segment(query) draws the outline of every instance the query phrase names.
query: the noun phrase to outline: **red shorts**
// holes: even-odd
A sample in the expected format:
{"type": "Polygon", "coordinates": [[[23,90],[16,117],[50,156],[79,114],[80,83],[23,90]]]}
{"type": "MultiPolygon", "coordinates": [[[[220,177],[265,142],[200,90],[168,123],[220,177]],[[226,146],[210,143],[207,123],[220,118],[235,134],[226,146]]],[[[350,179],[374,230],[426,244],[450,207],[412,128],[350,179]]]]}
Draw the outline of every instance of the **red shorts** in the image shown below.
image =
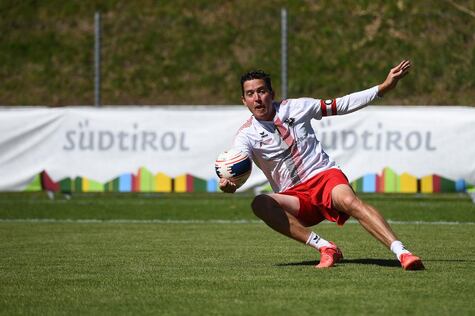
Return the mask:
{"type": "Polygon", "coordinates": [[[297,217],[303,225],[308,226],[316,225],[325,219],[330,221],[335,222],[339,225],[343,225],[350,216],[345,213],[341,212],[333,208],[332,205],[331,193],[334,187],[340,184],[349,184],[348,180],[340,169],[333,168],[319,173],[305,182],[295,186],[279,194],[289,195],[298,197],[300,202],[300,208],[297,217]]]}

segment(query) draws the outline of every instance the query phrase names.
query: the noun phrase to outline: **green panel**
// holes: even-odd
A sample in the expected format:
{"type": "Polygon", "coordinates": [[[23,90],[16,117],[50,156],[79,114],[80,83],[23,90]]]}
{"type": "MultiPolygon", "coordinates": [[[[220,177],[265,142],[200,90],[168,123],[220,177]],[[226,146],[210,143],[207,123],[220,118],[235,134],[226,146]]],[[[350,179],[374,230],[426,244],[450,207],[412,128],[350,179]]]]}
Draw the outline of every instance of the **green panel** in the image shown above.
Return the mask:
{"type": "Polygon", "coordinates": [[[80,177],[76,177],[74,181],[74,191],[77,192],[82,192],[82,178],[80,177]]]}
{"type": "Polygon", "coordinates": [[[357,192],[363,192],[363,177],[361,177],[355,180],[351,183],[352,186],[354,191],[357,192]]]}
{"type": "Polygon", "coordinates": [[[114,192],[118,192],[119,190],[119,185],[120,181],[119,178],[116,178],[112,180],[112,191],[114,192]]]}
{"type": "Polygon", "coordinates": [[[24,191],[42,191],[41,180],[40,174],[37,174],[32,181],[28,185],[25,189],[24,191]]]}
{"type": "Polygon", "coordinates": [[[207,181],[200,178],[194,177],[193,178],[193,188],[194,192],[207,192],[207,181]]]}
{"type": "Polygon", "coordinates": [[[93,180],[89,180],[89,192],[103,192],[104,190],[104,185],[101,183],[93,180]]]}
{"type": "Polygon", "coordinates": [[[398,186],[398,177],[396,173],[391,169],[389,168],[385,168],[383,172],[384,172],[384,192],[389,193],[397,192],[398,186]]]}
{"type": "Polygon", "coordinates": [[[104,191],[107,192],[118,192],[119,190],[119,178],[115,178],[109,181],[104,184],[104,191]]]}
{"type": "Polygon", "coordinates": [[[113,182],[112,180],[107,182],[104,185],[104,191],[107,192],[113,192],[113,182]]]}
{"type": "Polygon", "coordinates": [[[140,178],[139,191],[142,192],[153,192],[154,190],[154,176],[148,169],[144,168],[140,168],[140,178]]]}
{"type": "Polygon", "coordinates": [[[456,192],[456,189],[455,182],[449,179],[441,177],[440,180],[440,192],[456,192]]]}
{"type": "Polygon", "coordinates": [[[104,183],[104,191],[107,192],[113,192],[113,180],[111,180],[104,183]]]}
{"type": "Polygon", "coordinates": [[[60,189],[61,190],[59,191],[68,193],[72,192],[73,186],[72,187],[72,182],[70,178],[66,178],[59,181],[60,189]]]}

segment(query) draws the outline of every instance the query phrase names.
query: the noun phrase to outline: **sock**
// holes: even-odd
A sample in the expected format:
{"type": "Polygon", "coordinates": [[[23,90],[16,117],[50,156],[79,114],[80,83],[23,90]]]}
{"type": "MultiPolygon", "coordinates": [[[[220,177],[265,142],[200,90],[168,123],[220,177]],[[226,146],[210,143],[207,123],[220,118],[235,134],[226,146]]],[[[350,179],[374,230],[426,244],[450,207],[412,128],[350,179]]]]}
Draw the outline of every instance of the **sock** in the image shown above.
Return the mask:
{"type": "Polygon", "coordinates": [[[331,244],[326,240],[320,237],[320,236],[313,232],[311,232],[306,244],[318,250],[322,247],[327,246],[331,246],[331,244]]]}
{"type": "Polygon", "coordinates": [[[400,258],[402,254],[406,253],[410,253],[399,240],[395,240],[397,241],[392,242],[390,248],[391,251],[396,255],[398,260],[400,261],[400,258]]]}

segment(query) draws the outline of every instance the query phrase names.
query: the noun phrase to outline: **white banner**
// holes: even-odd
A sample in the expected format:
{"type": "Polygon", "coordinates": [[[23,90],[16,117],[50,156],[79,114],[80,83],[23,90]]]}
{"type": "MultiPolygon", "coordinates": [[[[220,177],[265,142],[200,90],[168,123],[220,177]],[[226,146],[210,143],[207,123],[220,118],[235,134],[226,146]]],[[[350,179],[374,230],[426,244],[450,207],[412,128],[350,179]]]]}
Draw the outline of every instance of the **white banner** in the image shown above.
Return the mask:
{"type": "MultiPolygon", "coordinates": [[[[104,183],[125,173],[134,173],[142,166],[154,173],[162,172],[171,177],[188,174],[207,180],[215,178],[214,161],[218,153],[229,148],[237,130],[251,114],[244,106],[185,106],[181,107],[120,107],[108,108],[80,107],[58,108],[0,108],[0,191],[22,191],[39,172],[46,171],[54,182],[67,178],[84,177],[104,183]]],[[[385,167],[390,167],[397,172],[407,172],[419,177],[435,173],[453,180],[463,179],[469,183],[475,183],[475,108],[461,107],[405,107],[370,107],[352,114],[314,121],[314,126],[327,151],[337,162],[351,181],[368,173],[378,173],[385,167]]],[[[266,181],[264,176],[255,166],[252,175],[242,190],[266,181]]]]}
{"type": "Polygon", "coordinates": [[[334,117],[328,120],[315,121],[313,125],[329,154],[335,159],[351,180],[358,178],[368,173],[380,173],[384,167],[389,167],[398,173],[409,173],[419,178],[427,175],[436,174],[454,180],[463,179],[471,184],[475,184],[475,108],[449,106],[424,107],[420,106],[388,107],[370,107],[351,114],[334,117]]]}

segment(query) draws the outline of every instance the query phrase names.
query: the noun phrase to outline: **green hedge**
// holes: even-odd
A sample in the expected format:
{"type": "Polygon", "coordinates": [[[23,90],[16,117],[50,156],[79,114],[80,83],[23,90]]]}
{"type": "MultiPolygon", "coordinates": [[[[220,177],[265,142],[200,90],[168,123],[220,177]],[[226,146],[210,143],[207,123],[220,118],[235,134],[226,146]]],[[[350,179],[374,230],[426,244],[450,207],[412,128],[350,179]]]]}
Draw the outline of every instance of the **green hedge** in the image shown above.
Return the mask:
{"type": "Polygon", "coordinates": [[[94,12],[102,11],[103,30],[102,99],[104,105],[209,104],[240,104],[239,78],[241,73],[252,68],[262,68],[273,74],[275,88],[280,91],[280,9],[287,6],[289,19],[289,96],[335,97],[376,84],[384,79],[389,68],[403,58],[411,58],[415,68],[394,93],[387,96],[380,104],[451,104],[473,105],[475,97],[475,5],[473,1],[412,1],[408,0],[390,1],[258,1],[254,0],[234,1],[52,1],[21,1],[5,0],[0,3],[0,61],[0,105],[88,105],[94,102],[93,77],[94,12]]]}

